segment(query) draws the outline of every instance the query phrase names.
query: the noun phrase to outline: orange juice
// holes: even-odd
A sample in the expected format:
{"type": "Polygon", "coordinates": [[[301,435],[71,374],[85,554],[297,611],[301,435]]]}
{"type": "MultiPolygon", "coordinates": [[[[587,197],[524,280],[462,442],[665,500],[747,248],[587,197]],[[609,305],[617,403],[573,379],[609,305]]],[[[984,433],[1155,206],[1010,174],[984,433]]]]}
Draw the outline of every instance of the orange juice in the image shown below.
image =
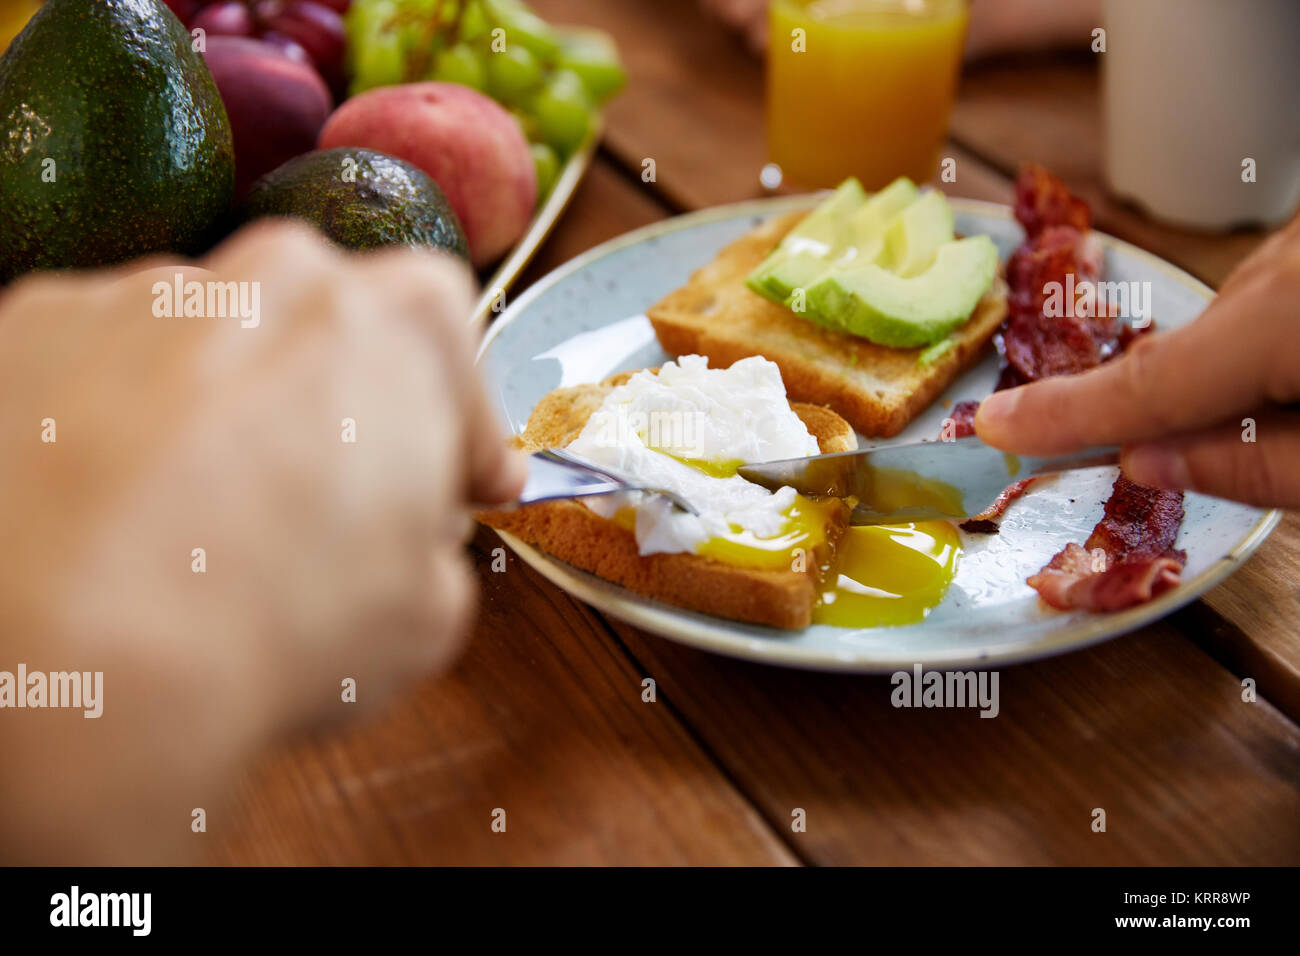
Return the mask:
{"type": "Polygon", "coordinates": [[[39,7],[39,0],[0,0],[0,55],[4,52],[12,40],[23,28],[39,7]]]}
{"type": "Polygon", "coordinates": [[[771,0],[767,92],[769,158],[781,168],[785,178],[808,187],[833,187],[852,174],[870,191],[902,175],[923,183],[935,173],[960,70],[968,13],[966,0],[771,0]]]}

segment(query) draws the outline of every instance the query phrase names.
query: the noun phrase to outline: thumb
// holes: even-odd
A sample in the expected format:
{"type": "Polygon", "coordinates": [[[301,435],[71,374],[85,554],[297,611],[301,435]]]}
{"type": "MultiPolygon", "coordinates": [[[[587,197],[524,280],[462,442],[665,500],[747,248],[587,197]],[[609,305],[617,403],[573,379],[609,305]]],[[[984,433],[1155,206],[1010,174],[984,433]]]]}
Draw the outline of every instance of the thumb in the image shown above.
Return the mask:
{"type": "Polygon", "coordinates": [[[1300,508],[1300,413],[1278,411],[1243,419],[1243,425],[1232,424],[1157,442],[1125,447],[1121,459],[1122,468],[1131,480],[1156,487],[1191,490],[1262,507],[1300,508]]]}

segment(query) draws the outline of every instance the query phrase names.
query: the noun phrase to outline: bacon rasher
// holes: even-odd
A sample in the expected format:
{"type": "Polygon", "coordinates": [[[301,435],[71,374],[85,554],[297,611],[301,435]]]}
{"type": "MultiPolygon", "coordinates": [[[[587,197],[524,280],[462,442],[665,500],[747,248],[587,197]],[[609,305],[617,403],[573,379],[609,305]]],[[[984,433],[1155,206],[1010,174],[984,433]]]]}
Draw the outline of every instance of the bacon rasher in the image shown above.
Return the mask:
{"type": "MultiPolygon", "coordinates": [[[[1023,168],[1016,187],[1016,215],[1026,233],[1026,240],[1010,259],[1007,271],[1010,288],[1009,313],[998,344],[1005,362],[999,389],[1051,376],[1086,371],[1119,354],[1145,329],[1137,332],[1104,309],[1067,309],[1065,315],[1047,314],[1048,282],[1066,284],[1067,273],[1073,273],[1072,287],[1100,280],[1103,260],[1100,245],[1090,231],[1091,219],[1087,204],[1070,194],[1065,184],[1041,167],[1031,164],[1023,168]]],[[[1135,484],[1121,474],[1116,480],[1102,518],[1082,547],[1072,543],[1027,581],[1051,607],[1109,612],[1142,603],[1177,585],[1187,556],[1173,547],[1183,516],[1183,494],[1135,484]]]]}
{"type": "MultiPolygon", "coordinates": [[[[1063,182],[1039,165],[1026,164],[1016,184],[1015,213],[1027,236],[1008,261],[1008,317],[995,340],[1004,363],[995,391],[1052,376],[1086,371],[1120,354],[1152,325],[1137,331],[1104,308],[1067,308],[1059,315],[1047,308],[1053,283],[1064,290],[1099,281],[1103,265],[1102,247],[1091,231],[1091,214],[1086,202],[1072,195],[1063,182]]],[[[1121,474],[1115,482],[1103,516],[1084,545],[1070,544],[1027,581],[1052,608],[1111,611],[1143,603],[1178,584],[1186,553],[1172,548],[1183,516],[1183,494],[1138,485],[1121,474]]],[[[1023,479],[1006,488],[986,510],[960,526],[970,533],[998,533],[998,521],[1010,503],[1023,494],[1034,479],[1023,479]]],[[[958,438],[972,435],[977,402],[961,402],[952,409],[952,434],[958,438]]]]}
{"type": "Polygon", "coordinates": [[[1051,606],[1060,610],[1081,609],[1109,612],[1141,604],[1178,585],[1186,553],[1173,548],[1184,513],[1182,493],[1155,489],[1131,481],[1121,473],[1117,478],[1101,519],[1083,546],[1071,542],[1042,569],[1026,581],[1051,606]]]}

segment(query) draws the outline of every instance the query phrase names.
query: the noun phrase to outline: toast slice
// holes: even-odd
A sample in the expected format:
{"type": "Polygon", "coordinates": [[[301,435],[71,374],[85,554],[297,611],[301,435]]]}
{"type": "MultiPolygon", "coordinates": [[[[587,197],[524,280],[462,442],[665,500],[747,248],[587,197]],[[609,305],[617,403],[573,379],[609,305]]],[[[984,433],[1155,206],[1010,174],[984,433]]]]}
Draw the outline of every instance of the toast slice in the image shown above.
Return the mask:
{"type": "MultiPolygon", "coordinates": [[[[638,593],[677,606],[735,620],[788,629],[809,627],[818,592],[820,569],[830,555],[812,555],[805,570],[765,570],[740,567],[692,553],[640,554],[633,530],[602,517],[574,499],[533,504],[516,509],[480,512],[476,517],[486,525],[511,534],[569,564],[619,584],[638,593]]],[[[525,431],[514,439],[518,447],[528,452],[565,446],[574,440],[610,391],[634,373],[628,371],[599,383],[558,389],[545,396],[531,414],[525,431]]],[[[852,450],[858,445],[851,425],[829,408],[793,402],[791,406],[820,445],[822,453],[852,450]]],[[[847,505],[826,536],[832,548],[847,526],[847,505]]]]}
{"type": "Polygon", "coordinates": [[[647,312],[662,347],[673,356],[702,353],[713,367],[726,367],[746,356],[761,355],[778,365],[790,399],[829,406],[869,437],[892,437],[928,406],[958,377],[976,362],[1007,314],[1007,287],[1001,274],[978,304],[971,318],[950,336],[951,345],[926,364],[919,360],[925,349],[895,349],[823,327],[757,295],[745,286],[745,279],[807,213],[801,211],[774,218],[724,248],[712,262],[693,274],[686,286],[668,295],[647,312]]]}

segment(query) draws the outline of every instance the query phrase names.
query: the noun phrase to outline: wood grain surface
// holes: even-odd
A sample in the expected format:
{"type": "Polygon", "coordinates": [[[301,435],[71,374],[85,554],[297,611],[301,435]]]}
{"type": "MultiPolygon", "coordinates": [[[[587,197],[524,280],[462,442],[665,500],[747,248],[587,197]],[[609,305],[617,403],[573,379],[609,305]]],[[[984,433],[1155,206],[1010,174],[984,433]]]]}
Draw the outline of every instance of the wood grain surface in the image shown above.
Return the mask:
{"type": "MultiPolygon", "coordinates": [[[[323,733],[272,755],[243,783],[225,819],[209,820],[215,863],[792,864],[1227,864],[1300,863],[1300,519],[1289,516],[1253,560],[1202,600],[1160,624],[1089,650],[1000,672],[1000,716],[982,720],[976,712],[892,708],[888,680],[780,670],[703,654],[604,617],[550,585],[480,529],[470,550],[483,591],[481,614],[462,660],[448,675],[427,679],[371,723],[323,733]],[[1259,686],[1256,703],[1241,699],[1247,676],[1259,686]],[[655,680],[657,700],[643,700],[644,679],[655,680]],[[491,829],[497,809],[506,811],[506,832],[491,829]],[[1106,832],[1091,828],[1098,808],[1106,812],[1106,832]],[[807,832],[790,826],[802,809],[807,832]]],[[[761,63],[689,0],[534,0],[552,22],[591,23],[615,34],[631,73],[630,85],[608,110],[606,143],[565,218],[515,291],[598,242],[677,212],[761,196],[758,173],[765,162],[761,63]],[[646,159],[654,159],[655,182],[642,177],[646,159]]],[[[1016,59],[968,68],[953,116],[948,154],[958,160],[951,194],[1007,202],[1018,162],[1036,159],[1054,169],[1094,205],[1098,227],[1138,244],[1216,285],[1262,234],[1204,235],[1163,227],[1106,195],[1101,167],[1096,63],[1083,58],[1016,59]]]]}

